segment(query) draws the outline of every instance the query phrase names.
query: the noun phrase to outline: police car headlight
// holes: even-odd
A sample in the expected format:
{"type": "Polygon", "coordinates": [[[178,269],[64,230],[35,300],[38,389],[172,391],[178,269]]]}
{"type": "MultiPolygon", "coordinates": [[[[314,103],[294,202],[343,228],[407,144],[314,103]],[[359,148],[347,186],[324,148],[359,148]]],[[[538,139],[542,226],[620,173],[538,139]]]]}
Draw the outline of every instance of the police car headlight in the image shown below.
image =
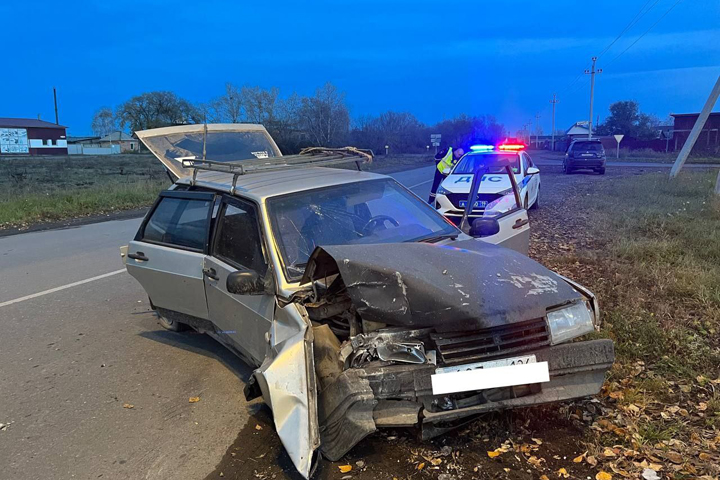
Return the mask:
{"type": "Polygon", "coordinates": [[[439,186],[436,192],[436,194],[445,195],[449,194],[451,192],[444,188],[442,186],[439,186]]]}
{"type": "Polygon", "coordinates": [[[590,306],[584,301],[580,301],[568,306],[547,313],[547,318],[550,329],[551,337],[551,343],[555,345],[589,333],[594,330],[593,316],[593,312],[590,306]]]}

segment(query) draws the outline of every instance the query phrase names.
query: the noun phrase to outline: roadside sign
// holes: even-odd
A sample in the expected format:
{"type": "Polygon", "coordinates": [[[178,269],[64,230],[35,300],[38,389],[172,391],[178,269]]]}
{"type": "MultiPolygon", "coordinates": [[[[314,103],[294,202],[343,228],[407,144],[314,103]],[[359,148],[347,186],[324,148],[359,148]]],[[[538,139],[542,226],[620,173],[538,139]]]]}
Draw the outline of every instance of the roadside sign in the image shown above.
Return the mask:
{"type": "Polygon", "coordinates": [[[613,136],[615,138],[617,143],[616,154],[616,158],[619,158],[619,146],[621,141],[624,137],[624,135],[622,134],[617,134],[613,136]]]}

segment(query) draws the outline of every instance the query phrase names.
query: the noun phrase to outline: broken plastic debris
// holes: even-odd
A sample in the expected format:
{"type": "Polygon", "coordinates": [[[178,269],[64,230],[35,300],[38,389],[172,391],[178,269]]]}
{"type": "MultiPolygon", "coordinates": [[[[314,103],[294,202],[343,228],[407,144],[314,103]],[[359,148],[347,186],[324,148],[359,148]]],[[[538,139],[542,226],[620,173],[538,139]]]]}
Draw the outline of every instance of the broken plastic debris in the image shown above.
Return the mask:
{"type": "Polygon", "coordinates": [[[342,465],[338,467],[341,473],[347,473],[351,471],[352,470],[352,466],[350,465],[342,465]]]}
{"type": "Polygon", "coordinates": [[[125,403],[123,404],[123,408],[130,409],[134,408],[134,405],[133,404],[125,403]]]}
{"type": "Polygon", "coordinates": [[[649,468],[645,468],[643,471],[642,476],[644,480],[659,480],[660,478],[655,470],[649,468]]]}
{"type": "Polygon", "coordinates": [[[200,397],[190,397],[189,399],[189,403],[196,403],[200,401],[200,397]]]}

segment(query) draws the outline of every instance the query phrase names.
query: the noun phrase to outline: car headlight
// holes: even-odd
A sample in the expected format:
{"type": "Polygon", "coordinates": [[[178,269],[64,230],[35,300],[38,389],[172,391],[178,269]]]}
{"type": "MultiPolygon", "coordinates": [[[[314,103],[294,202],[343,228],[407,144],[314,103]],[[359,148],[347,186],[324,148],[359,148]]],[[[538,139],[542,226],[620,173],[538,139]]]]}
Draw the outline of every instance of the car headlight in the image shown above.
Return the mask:
{"type": "Polygon", "coordinates": [[[593,312],[584,300],[547,313],[547,317],[551,335],[551,343],[555,345],[594,331],[593,312]]]}
{"type": "Polygon", "coordinates": [[[444,188],[443,188],[441,184],[437,189],[436,194],[445,195],[449,194],[451,192],[444,188]]]}

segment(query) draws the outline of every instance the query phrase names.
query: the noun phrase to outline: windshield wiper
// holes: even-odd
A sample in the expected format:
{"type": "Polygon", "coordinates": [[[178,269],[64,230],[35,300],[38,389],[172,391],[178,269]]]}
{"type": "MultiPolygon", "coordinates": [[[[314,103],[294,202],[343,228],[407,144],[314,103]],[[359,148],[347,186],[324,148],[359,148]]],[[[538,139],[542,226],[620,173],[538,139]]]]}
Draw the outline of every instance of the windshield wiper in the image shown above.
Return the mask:
{"type": "Polygon", "coordinates": [[[459,234],[457,233],[451,233],[445,234],[435,235],[427,237],[422,237],[418,239],[413,240],[414,242],[425,243],[436,243],[442,240],[447,239],[451,239],[453,240],[457,238],[459,234]]]}

